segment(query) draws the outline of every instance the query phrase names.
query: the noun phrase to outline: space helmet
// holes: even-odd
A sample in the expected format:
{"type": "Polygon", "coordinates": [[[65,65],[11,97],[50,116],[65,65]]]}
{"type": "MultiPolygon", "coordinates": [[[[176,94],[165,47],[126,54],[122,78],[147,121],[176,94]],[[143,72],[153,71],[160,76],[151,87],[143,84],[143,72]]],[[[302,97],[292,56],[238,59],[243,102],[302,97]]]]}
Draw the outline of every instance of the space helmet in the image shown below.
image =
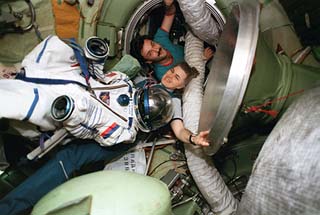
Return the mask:
{"type": "Polygon", "coordinates": [[[172,99],[169,93],[164,89],[157,85],[153,85],[155,86],[151,86],[139,89],[135,93],[134,99],[135,107],[135,114],[137,119],[137,123],[140,130],[147,132],[155,130],[169,123],[173,116],[173,104],[172,99]]]}
{"type": "Polygon", "coordinates": [[[104,40],[98,37],[94,36],[90,37],[86,40],[84,48],[85,57],[94,61],[100,62],[104,62],[106,59],[109,53],[109,48],[108,43],[104,40]]]}

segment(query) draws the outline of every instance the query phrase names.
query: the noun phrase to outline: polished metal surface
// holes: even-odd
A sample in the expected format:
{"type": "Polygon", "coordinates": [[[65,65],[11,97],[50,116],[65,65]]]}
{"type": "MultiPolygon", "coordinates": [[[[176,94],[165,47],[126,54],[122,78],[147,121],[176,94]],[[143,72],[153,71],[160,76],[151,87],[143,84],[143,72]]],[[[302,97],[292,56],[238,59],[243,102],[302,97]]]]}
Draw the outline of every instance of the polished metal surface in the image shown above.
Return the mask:
{"type": "Polygon", "coordinates": [[[217,51],[213,60],[204,96],[201,112],[199,130],[204,130],[211,129],[209,136],[211,143],[210,147],[205,147],[205,152],[210,155],[216,153],[223,143],[227,141],[228,134],[232,126],[233,121],[241,103],[247,86],[254,58],[257,41],[259,32],[258,28],[259,14],[259,5],[255,2],[233,4],[231,12],[228,18],[219,42],[217,51]]]}
{"type": "Polygon", "coordinates": [[[150,87],[140,89],[136,91],[134,100],[135,106],[135,110],[138,126],[142,131],[147,132],[152,131],[164,126],[169,123],[173,116],[174,112],[173,102],[171,97],[169,93],[159,85],[155,85],[150,87]]]}

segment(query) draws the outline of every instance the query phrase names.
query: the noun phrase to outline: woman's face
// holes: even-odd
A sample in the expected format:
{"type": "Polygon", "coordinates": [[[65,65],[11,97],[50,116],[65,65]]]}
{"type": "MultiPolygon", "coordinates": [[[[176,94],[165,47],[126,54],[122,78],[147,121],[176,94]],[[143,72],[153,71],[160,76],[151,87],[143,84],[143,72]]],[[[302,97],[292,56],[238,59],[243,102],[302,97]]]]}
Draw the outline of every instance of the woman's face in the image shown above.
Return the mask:
{"type": "Polygon", "coordinates": [[[165,73],[161,80],[161,83],[167,88],[171,90],[181,89],[185,87],[186,86],[187,76],[187,75],[183,69],[179,66],[176,66],[172,68],[165,73]]]}

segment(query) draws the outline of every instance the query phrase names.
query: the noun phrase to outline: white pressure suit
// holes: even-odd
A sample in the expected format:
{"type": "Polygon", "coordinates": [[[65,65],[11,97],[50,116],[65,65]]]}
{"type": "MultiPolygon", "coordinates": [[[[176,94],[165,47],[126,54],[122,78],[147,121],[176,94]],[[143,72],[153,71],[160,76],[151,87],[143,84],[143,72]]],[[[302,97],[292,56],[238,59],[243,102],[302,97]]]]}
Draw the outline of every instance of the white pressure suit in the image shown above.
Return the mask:
{"type": "Polygon", "coordinates": [[[41,132],[52,131],[64,127],[74,136],[83,139],[93,139],[102,145],[107,146],[122,142],[133,142],[138,129],[136,121],[133,100],[135,90],[132,86],[131,82],[126,75],[118,72],[111,72],[104,76],[103,80],[96,80],[91,78],[86,82],[72,48],[55,36],[49,36],[29,53],[24,59],[22,63],[24,74],[19,74],[19,79],[11,80],[0,80],[0,97],[2,105],[0,107],[0,118],[6,118],[18,120],[27,121],[37,126],[41,132]],[[74,110],[69,118],[62,122],[55,121],[52,117],[50,112],[53,101],[61,95],[66,95],[72,98],[74,102],[74,110]],[[128,102],[120,102],[118,97],[127,98],[128,102]],[[88,82],[93,90],[90,94],[88,90],[88,82]]]}

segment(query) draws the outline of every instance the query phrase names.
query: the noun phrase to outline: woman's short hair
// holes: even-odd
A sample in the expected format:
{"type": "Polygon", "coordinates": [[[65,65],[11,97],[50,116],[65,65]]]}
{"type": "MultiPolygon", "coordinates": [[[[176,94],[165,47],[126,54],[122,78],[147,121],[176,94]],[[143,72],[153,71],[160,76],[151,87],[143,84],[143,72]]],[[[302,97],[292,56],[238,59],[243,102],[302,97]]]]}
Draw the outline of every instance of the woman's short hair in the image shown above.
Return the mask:
{"type": "Polygon", "coordinates": [[[188,84],[192,79],[197,77],[199,75],[199,71],[194,67],[191,67],[188,63],[184,62],[182,62],[178,64],[175,66],[180,66],[183,71],[187,74],[186,84],[188,84]]]}

